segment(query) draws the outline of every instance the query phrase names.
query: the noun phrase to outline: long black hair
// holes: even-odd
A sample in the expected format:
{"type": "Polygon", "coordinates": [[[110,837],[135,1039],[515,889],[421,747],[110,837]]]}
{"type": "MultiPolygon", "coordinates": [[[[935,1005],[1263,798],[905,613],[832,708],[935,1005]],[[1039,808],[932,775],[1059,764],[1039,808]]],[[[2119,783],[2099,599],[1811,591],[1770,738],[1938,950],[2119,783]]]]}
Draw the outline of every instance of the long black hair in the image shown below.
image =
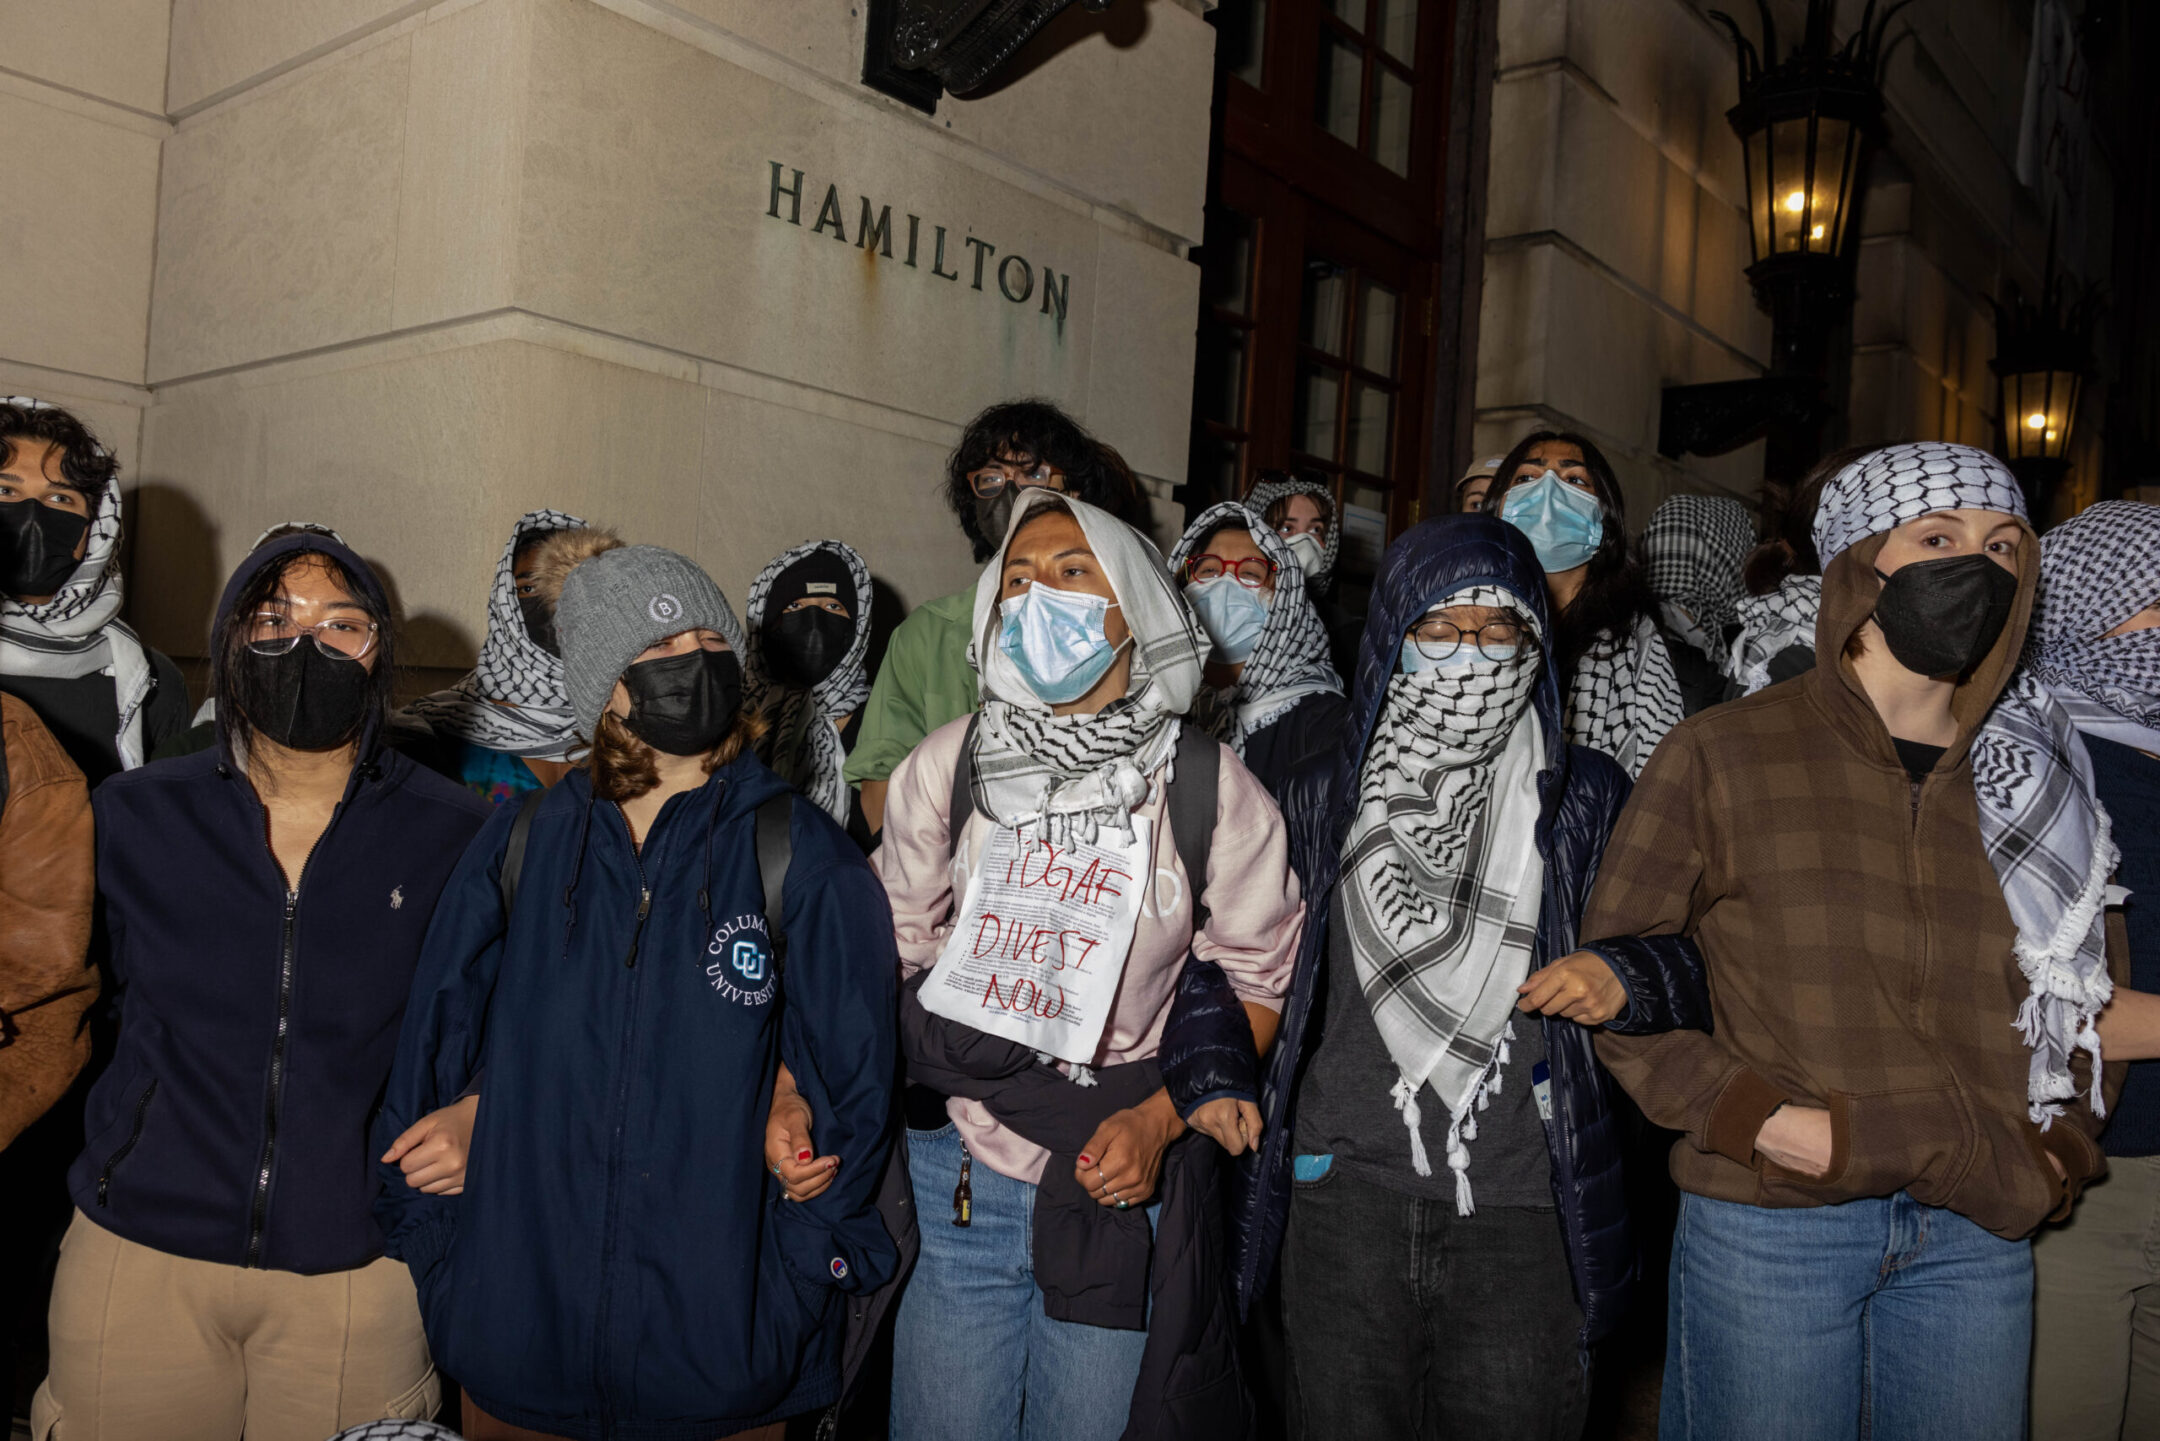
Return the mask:
{"type": "Polygon", "coordinates": [[[971,544],[977,563],[986,563],[1004,537],[983,535],[969,475],[1002,457],[1025,469],[1046,461],[1064,474],[1067,494],[1101,508],[1121,520],[1146,528],[1147,502],[1130,470],[1111,448],[1099,442],[1055,405],[1042,399],[1024,399],[991,405],[969,423],[947,464],[945,498],[971,544]]]}
{"type": "Polygon", "coordinates": [[[1530,450],[1545,442],[1559,442],[1579,447],[1603,515],[1602,538],[1590,560],[1582,587],[1569,605],[1555,613],[1555,654],[1565,672],[1604,637],[1624,637],[1643,614],[1655,614],[1656,601],[1627,535],[1624,496],[1610,462],[1590,439],[1577,433],[1546,429],[1533,432],[1519,440],[1501,462],[1483,507],[1485,514],[1501,517],[1514,474],[1530,450]]]}
{"type": "Polygon", "coordinates": [[[392,708],[396,654],[396,627],[378,584],[363,583],[337,555],[308,546],[284,552],[262,562],[219,616],[211,647],[213,661],[212,682],[219,739],[227,757],[246,758],[256,731],[251,717],[269,706],[261,670],[245,664],[247,637],[253,618],[276,599],[288,573],[300,564],[321,563],[376,626],[367,699],[355,733],[365,746],[381,734],[392,708]]]}

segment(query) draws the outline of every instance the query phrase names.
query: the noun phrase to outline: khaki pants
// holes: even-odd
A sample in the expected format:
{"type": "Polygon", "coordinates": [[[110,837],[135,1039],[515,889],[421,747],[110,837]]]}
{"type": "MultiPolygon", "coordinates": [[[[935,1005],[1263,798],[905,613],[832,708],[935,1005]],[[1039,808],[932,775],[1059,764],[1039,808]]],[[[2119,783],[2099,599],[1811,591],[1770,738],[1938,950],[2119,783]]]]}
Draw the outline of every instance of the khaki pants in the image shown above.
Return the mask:
{"type": "Polygon", "coordinates": [[[343,1428],[379,1418],[431,1418],[440,1398],[409,1273],[403,1264],[385,1257],[353,1271],[311,1276],[183,1259],[122,1239],[78,1213],[63,1242],[50,1313],[51,1370],[33,1401],[31,1431],[34,1441],[239,1441],[321,1441],[343,1428]]]}
{"type": "Polygon", "coordinates": [[[2113,1158],[2106,1178],[2085,1190],[2067,1224],[2044,1229],[2034,1244],[2036,1294],[2031,1409],[2034,1441],[2096,1441],[2160,1436],[2160,1157],[2113,1158]]]}

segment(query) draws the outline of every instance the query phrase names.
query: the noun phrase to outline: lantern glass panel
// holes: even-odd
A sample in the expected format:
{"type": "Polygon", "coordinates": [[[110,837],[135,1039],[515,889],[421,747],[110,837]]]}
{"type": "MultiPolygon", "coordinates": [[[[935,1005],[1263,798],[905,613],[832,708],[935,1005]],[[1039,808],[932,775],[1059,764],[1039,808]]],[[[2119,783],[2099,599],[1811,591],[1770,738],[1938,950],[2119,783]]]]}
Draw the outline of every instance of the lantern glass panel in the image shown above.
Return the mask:
{"type": "Polygon", "coordinates": [[[1842,217],[1850,196],[1853,137],[1851,123],[1834,117],[1805,115],[1773,122],[1766,131],[1750,137],[1751,195],[1757,256],[1836,253],[1842,238],[1842,217]]]}
{"type": "Polygon", "coordinates": [[[2002,377],[2003,420],[2009,459],[2045,458],[2060,459],[2066,455],[2075,411],[2080,378],[2075,372],[2056,370],[2033,370],[2008,374],[2002,377]]]}

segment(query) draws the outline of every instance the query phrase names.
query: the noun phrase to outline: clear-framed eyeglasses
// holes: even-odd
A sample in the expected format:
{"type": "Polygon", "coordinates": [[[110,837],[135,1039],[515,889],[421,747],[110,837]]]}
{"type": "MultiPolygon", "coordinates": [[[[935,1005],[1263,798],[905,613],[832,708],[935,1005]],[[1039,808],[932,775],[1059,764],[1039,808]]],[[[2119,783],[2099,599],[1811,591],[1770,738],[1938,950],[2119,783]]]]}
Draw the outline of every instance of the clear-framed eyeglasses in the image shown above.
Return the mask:
{"type": "Polygon", "coordinates": [[[362,660],[374,649],[378,634],[378,624],[363,617],[336,616],[311,625],[302,625],[291,617],[277,612],[265,611],[255,615],[250,623],[246,643],[251,651],[266,656],[286,654],[293,650],[304,636],[311,636],[320,651],[331,658],[362,660]]]}
{"type": "Polygon", "coordinates": [[[1455,655],[1464,643],[1472,644],[1481,656],[1489,660],[1511,659],[1522,646],[1535,646],[1535,639],[1527,626],[1517,620],[1495,620],[1474,628],[1463,628],[1443,619],[1422,620],[1411,632],[1412,643],[1424,658],[1431,661],[1443,661],[1455,655]]]}
{"type": "Polygon", "coordinates": [[[974,495],[985,500],[992,499],[1003,493],[1008,487],[1021,488],[1062,487],[1063,475],[1054,465],[1045,461],[1026,466],[1002,462],[989,463],[970,473],[968,479],[974,495]]]}
{"type": "Polygon", "coordinates": [[[1251,557],[1235,560],[1204,553],[1187,557],[1183,564],[1184,579],[1193,584],[1216,579],[1226,574],[1232,575],[1244,587],[1256,589],[1273,580],[1277,572],[1276,563],[1263,557],[1251,557]]]}

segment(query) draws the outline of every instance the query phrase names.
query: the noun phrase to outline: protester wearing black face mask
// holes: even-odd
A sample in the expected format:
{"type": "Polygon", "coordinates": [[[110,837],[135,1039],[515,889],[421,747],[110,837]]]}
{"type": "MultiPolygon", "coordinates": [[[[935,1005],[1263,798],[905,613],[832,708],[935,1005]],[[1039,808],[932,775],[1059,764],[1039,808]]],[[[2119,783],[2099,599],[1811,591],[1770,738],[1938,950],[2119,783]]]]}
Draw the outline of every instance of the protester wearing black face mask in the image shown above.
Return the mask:
{"type": "Polygon", "coordinates": [[[122,590],[117,558],[122,533],[117,462],[79,419],[62,409],[27,397],[0,398],[0,689],[28,702],[93,787],[110,774],[143,764],[165,740],[187,731],[190,709],[186,685],[176,666],[119,622],[122,590]]]}
{"type": "Polygon", "coordinates": [[[589,763],[491,828],[472,849],[431,935],[378,1128],[388,1251],[413,1265],[441,1361],[465,1388],[464,1435],[473,1438],[614,1434],[778,1437],[773,1420],[823,1408],[837,1398],[843,1307],[829,1293],[875,1290],[896,1268],[895,1247],[873,1205],[890,1139],[897,962],[886,898],[859,852],[828,814],[791,792],[751,751],[763,721],[742,702],[743,636],[723,596],[694,562],[656,547],[630,546],[590,558],[569,575],[557,611],[569,701],[592,748],[589,763]],[[833,1154],[811,1162],[824,1184],[786,1191],[759,1158],[769,1119],[786,1109],[833,1154]],[[759,835],[783,823],[789,856],[776,862],[759,835]],[[521,857],[507,915],[505,870],[513,843],[521,857]],[[467,1151],[487,1183],[461,1195],[467,1151]],[[595,1326],[616,1338],[594,1359],[595,1326]]]}
{"type": "Polygon", "coordinates": [[[328,536],[294,533],[258,546],[227,584],[211,634],[218,745],[115,776],[95,792],[99,903],[106,917],[119,1020],[115,1055],[89,1095],[85,1148],[68,1175],[77,1214],[60,1262],[51,1315],[51,1373],[36,1402],[39,1431],[92,1436],[318,1436],[371,1417],[431,1415],[437,1391],[409,1272],[383,1256],[364,1144],[436,898],[486,815],[483,802],[380,744],[396,653],[391,617],[380,583],[359,556],[328,536]]]}
{"type": "Polygon", "coordinates": [[[857,552],[838,541],[822,540],[795,547],[772,560],[753,581],[748,602],[749,642],[747,682],[752,705],[770,727],[757,752],[775,771],[848,828],[849,834],[867,851],[873,841],[859,799],[846,781],[842,769],[859,733],[858,719],[872,688],[866,668],[870,625],[871,577],[857,552]]]}

